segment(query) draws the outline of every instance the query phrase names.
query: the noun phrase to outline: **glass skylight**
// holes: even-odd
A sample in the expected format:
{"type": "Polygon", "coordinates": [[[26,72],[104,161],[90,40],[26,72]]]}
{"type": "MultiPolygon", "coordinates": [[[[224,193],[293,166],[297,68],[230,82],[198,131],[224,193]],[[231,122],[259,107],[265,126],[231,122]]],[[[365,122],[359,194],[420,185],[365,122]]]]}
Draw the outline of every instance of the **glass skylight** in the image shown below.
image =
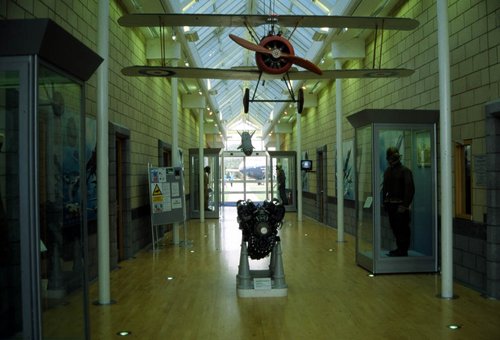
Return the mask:
{"type": "MultiPolygon", "coordinates": [[[[240,1],[218,0],[195,0],[189,1],[163,0],[167,8],[173,8],[175,12],[197,14],[277,14],[279,24],[279,15],[338,15],[344,12],[349,1],[323,0],[256,0],[240,1]]],[[[255,54],[241,47],[229,38],[229,34],[234,34],[248,40],[252,40],[245,27],[190,27],[188,31],[197,33],[199,39],[188,44],[197,65],[190,65],[196,67],[229,69],[236,67],[256,67],[255,54]]],[[[243,97],[245,88],[249,88],[252,97],[257,86],[257,81],[243,81],[211,79],[212,92],[216,93],[214,101],[218,107],[212,109],[222,112],[222,122],[226,124],[227,134],[236,133],[236,131],[229,131],[230,128],[237,129],[241,127],[234,123],[243,118],[254,125],[257,131],[268,123],[271,111],[276,115],[280,115],[285,108],[290,112],[289,103],[271,102],[250,102],[248,115],[243,113],[243,97]]],[[[317,55],[321,48],[323,43],[314,41],[313,37],[320,28],[288,27],[274,26],[275,31],[282,30],[286,39],[294,32],[290,40],[296,55],[319,63],[322,56],[317,55]]],[[[282,80],[269,80],[259,83],[254,99],[267,100],[284,100],[291,99],[282,80]]],[[[267,25],[254,28],[260,39],[272,28],[267,25]]]]}

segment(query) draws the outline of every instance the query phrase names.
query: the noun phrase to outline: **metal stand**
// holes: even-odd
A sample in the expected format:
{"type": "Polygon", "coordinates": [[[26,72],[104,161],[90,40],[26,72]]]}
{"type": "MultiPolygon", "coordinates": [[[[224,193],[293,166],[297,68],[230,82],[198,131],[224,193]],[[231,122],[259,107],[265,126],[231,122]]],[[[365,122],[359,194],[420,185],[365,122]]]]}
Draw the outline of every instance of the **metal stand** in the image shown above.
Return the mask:
{"type": "Polygon", "coordinates": [[[239,297],[283,297],[287,296],[287,285],[285,281],[285,276],[283,267],[281,246],[279,240],[272,249],[269,270],[250,270],[249,265],[246,241],[241,241],[240,262],[237,277],[237,291],[239,297]],[[258,285],[259,280],[265,283],[262,285],[258,285]]]}
{"type": "Polygon", "coordinates": [[[184,236],[184,240],[179,241],[179,244],[177,244],[181,247],[192,247],[193,245],[193,241],[187,239],[187,228],[186,221],[183,221],[184,236]]]}

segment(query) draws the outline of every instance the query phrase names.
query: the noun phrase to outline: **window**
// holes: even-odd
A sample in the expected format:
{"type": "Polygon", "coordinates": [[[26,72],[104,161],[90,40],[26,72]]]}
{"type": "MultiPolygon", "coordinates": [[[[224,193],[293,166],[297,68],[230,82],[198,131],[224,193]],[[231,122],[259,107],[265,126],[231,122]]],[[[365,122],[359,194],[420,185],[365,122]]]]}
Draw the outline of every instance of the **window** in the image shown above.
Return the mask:
{"type": "Polygon", "coordinates": [[[457,144],[455,150],[455,212],[457,217],[462,218],[471,219],[472,211],[472,192],[471,169],[472,158],[471,154],[472,144],[472,140],[466,140],[461,144],[457,144]]]}

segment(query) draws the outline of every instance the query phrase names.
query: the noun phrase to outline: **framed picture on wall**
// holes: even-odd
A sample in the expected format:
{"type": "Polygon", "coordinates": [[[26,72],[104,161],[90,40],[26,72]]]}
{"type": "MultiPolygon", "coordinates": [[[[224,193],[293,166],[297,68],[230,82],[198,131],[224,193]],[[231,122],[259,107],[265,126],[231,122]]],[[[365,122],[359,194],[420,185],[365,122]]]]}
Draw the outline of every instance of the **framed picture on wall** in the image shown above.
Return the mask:
{"type": "MultiPolygon", "coordinates": [[[[342,164],[343,170],[343,183],[344,199],[355,200],[355,180],[354,157],[354,139],[349,139],[342,142],[342,154],[343,160],[342,164]]],[[[336,164],[337,162],[337,158],[335,158],[335,166],[334,173],[337,174],[337,168],[336,164]]]]}
{"type": "Polygon", "coordinates": [[[418,167],[431,167],[431,146],[430,131],[423,131],[421,132],[417,132],[416,135],[417,159],[417,163],[418,167]]]}

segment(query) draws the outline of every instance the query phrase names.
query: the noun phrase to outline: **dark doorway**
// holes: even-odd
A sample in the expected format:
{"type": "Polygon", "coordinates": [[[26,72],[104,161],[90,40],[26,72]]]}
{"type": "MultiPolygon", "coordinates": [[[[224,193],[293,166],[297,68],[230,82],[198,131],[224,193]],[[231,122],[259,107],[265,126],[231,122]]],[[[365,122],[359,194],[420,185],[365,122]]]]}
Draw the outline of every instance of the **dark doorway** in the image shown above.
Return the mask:
{"type": "Polygon", "coordinates": [[[317,182],[317,195],[318,217],[318,221],[322,223],[327,223],[327,194],[326,161],[326,146],[322,146],[324,147],[318,149],[316,154],[317,158],[317,168],[316,172],[317,182]]]}
{"type": "Polygon", "coordinates": [[[124,173],[126,154],[126,145],[127,139],[122,136],[116,136],[115,143],[116,161],[115,165],[116,181],[116,234],[118,258],[119,262],[125,259],[125,215],[126,189],[124,173]]]}

